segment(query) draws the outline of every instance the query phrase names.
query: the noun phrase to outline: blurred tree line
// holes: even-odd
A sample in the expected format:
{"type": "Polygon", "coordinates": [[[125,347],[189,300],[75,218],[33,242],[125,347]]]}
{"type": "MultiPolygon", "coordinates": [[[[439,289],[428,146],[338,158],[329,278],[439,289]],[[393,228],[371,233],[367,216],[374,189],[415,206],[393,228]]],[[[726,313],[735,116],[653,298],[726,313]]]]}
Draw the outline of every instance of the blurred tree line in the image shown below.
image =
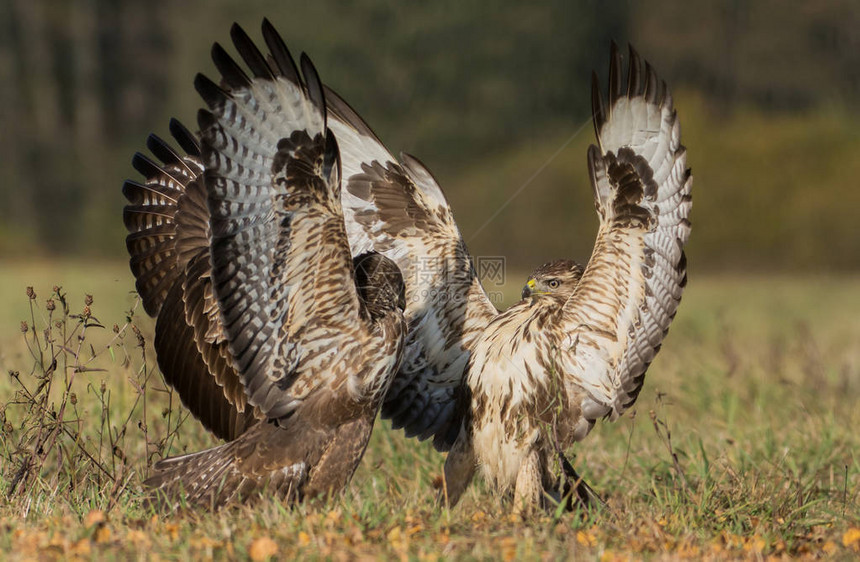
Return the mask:
{"type": "Polygon", "coordinates": [[[312,3],[259,1],[0,0],[0,256],[40,253],[122,256],[121,182],[135,175],[128,162],[150,131],[165,135],[168,117],[177,116],[193,128],[199,100],[191,85],[195,72],[216,74],[208,56],[212,41],[229,42],[229,25],[236,20],[256,38],[262,17],[269,17],[295,52],[308,51],[325,81],[341,93],[365,118],[392,150],[413,152],[433,169],[448,195],[473,253],[508,256],[517,267],[528,268],[542,260],[569,254],[587,260],[596,222],[588,188],[584,148],[590,141],[590,69],[596,69],[605,83],[609,39],[633,42],[674,89],[696,178],[693,249],[702,268],[829,266],[856,268],[860,263],[860,238],[840,219],[847,203],[857,202],[860,94],[860,13],[855,0],[723,1],[699,3],[574,0],[397,3],[391,0],[318,0],[312,3]]]}

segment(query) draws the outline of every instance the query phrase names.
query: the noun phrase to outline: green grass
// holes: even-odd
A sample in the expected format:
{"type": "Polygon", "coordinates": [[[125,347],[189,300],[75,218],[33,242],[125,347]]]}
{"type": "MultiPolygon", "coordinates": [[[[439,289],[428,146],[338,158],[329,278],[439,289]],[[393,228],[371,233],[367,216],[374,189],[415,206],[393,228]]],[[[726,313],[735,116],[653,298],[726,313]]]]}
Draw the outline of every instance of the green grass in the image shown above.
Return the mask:
{"type": "MultiPolygon", "coordinates": [[[[342,496],[327,502],[287,508],[271,501],[214,514],[152,514],[140,504],[140,481],[150,459],[214,443],[191,419],[174,433],[178,409],[163,417],[171,399],[161,386],[150,344],[152,323],[138,308],[129,321],[132,281],[123,264],[85,265],[63,262],[6,265],[0,273],[0,389],[6,425],[0,445],[0,490],[5,496],[26,455],[40,456],[37,436],[58,434],[42,444],[43,465],[34,467],[0,506],[0,549],[21,558],[81,555],[85,558],[143,558],[153,553],[172,558],[257,558],[276,548],[278,558],[518,558],[755,558],[764,555],[852,557],[860,547],[853,530],[860,528],[860,411],[856,406],[860,398],[860,277],[693,277],[680,312],[633,410],[615,424],[599,423],[587,440],[573,449],[576,467],[609,504],[608,510],[583,518],[569,514],[522,520],[510,515],[510,507],[476,480],[459,507],[448,512],[435,506],[435,487],[444,459],[427,444],[408,440],[381,421],[353,482],[342,496]],[[58,299],[50,319],[44,306],[54,284],[62,285],[70,311],[64,319],[58,299]],[[51,363],[42,331],[50,321],[58,363],[50,378],[43,375],[51,363]],[[16,393],[23,382],[31,392],[48,379],[50,390],[35,405],[16,393]],[[19,331],[22,319],[32,328],[35,319],[37,344],[19,331]],[[90,319],[80,317],[86,293],[94,295],[90,319]],[[147,347],[141,348],[131,325],[139,325],[147,347]],[[34,285],[33,317],[24,287],[34,285]],[[65,400],[61,431],[55,417],[65,400]],[[17,370],[21,384],[5,374],[17,370]],[[146,401],[137,391],[146,382],[146,401]]],[[[508,295],[516,295],[523,276],[509,275],[508,295]]]]}

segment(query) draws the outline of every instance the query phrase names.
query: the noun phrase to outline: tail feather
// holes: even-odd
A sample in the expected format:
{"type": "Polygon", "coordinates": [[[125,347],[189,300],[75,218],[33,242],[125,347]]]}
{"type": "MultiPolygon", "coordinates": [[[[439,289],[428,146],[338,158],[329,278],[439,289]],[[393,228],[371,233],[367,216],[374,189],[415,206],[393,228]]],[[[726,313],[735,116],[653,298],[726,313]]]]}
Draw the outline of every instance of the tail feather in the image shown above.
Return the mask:
{"type": "Polygon", "coordinates": [[[231,503],[242,501],[257,493],[268,491],[280,497],[299,499],[298,494],[306,481],[308,473],[306,464],[301,462],[262,472],[243,470],[244,459],[239,456],[238,440],[204,451],[164,459],[155,464],[153,473],[143,484],[153,492],[149,503],[157,506],[175,509],[187,505],[216,509],[231,503]]]}

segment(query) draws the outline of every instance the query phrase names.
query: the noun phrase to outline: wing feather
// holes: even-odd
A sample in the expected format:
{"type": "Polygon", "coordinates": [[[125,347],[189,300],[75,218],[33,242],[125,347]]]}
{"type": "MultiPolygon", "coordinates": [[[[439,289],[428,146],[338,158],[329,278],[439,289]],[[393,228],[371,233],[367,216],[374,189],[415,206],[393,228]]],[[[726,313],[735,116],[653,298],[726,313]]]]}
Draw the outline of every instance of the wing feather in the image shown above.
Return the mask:
{"type": "Polygon", "coordinates": [[[326,109],[322,85],[308,57],[301,57],[302,81],[293,73],[296,64],[286,61],[287,51],[264,22],[264,37],[273,51],[266,60],[237,26],[232,33],[238,51],[255,76],[252,81],[222,48],[213,49],[213,57],[222,75],[222,88],[202,76],[197,79],[198,90],[210,109],[199,114],[205,178],[209,196],[213,290],[218,302],[231,353],[250,404],[259,407],[270,420],[288,417],[305,398],[320,388],[338,385],[337,372],[317,367],[358,344],[359,338],[343,337],[356,331],[359,320],[359,304],[340,202],[340,168],[337,145],[326,127],[326,109]]]}
{"type": "Polygon", "coordinates": [[[585,389],[587,394],[581,406],[590,417],[608,416],[614,419],[634,402],[642,386],[644,374],[658,351],[677,309],[686,280],[686,260],[683,250],[690,233],[691,176],[686,164],[686,151],[680,144],[680,126],[668,90],[647,62],[643,65],[637,53],[631,48],[626,90],[621,82],[621,61],[615,44],[611,52],[609,102],[605,103],[595,82],[592,89],[594,121],[598,144],[589,149],[589,169],[601,223],[595,247],[579,285],[564,307],[561,353],[569,383],[585,389]]]}
{"type": "Polygon", "coordinates": [[[146,311],[157,318],[155,345],[159,366],[167,383],[176,389],[183,403],[204,426],[220,438],[233,439],[243,432],[260,414],[247,407],[241,385],[229,359],[209,280],[208,219],[205,190],[197,180],[202,173],[199,146],[193,135],[175,119],[169,124],[173,137],[186,154],[182,155],[167,142],[152,134],[147,140],[147,146],[160,164],[138,153],[133,160],[134,167],[146,177],[145,184],[127,181],[123,190],[129,202],[123,213],[129,232],[127,239],[131,267],[146,311]]]}
{"type": "Polygon", "coordinates": [[[327,88],[326,95],[331,119],[328,123],[340,146],[344,181],[343,208],[353,255],[368,251],[376,251],[395,261],[403,273],[407,291],[406,318],[409,326],[403,359],[382,408],[382,417],[391,419],[395,428],[404,428],[407,435],[424,439],[435,436],[434,444],[443,451],[450,447],[457,432],[447,430],[457,425],[454,405],[472,347],[487,323],[497,312],[481,285],[446,198],[435,178],[417,158],[403,153],[399,161],[393,157],[359,115],[336,93],[327,88]]]}

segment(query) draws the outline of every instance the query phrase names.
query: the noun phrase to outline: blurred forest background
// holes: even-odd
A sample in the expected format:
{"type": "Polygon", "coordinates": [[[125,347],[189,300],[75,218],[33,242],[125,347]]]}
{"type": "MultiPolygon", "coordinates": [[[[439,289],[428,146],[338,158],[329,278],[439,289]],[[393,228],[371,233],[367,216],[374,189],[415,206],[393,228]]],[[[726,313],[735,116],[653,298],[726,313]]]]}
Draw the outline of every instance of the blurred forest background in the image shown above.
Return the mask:
{"type": "Polygon", "coordinates": [[[121,182],[136,175],[129,162],[151,131],[166,136],[168,119],[174,115],[194,128],[200,101],[191,84],[196,72],[216,74],[208,54],[213,41],[229,43],[229,25],[236,20],[256,39],[263,16],[272,20],[294,52],[308,51],[324,79],[357,109],[392,150],[414,153],[432,169],[448,195],[472,254],[505,257],[518,272],[555,257],[588,258],[597,225],[587,178],[584,152],[594,137],[590,123],[590,75],[593,68],[605,83],[610,39],[635,45],[672,87],[695,179],[690,268],[700,271],[853,271],[860,267],[860,18],[857,0],[723,0],[711,2],[556,0],[537,2],[423,2],[317,0],[313,2],[198,0],[0,0],[0,259],[56,255],[124,259],[121,182]]]}

